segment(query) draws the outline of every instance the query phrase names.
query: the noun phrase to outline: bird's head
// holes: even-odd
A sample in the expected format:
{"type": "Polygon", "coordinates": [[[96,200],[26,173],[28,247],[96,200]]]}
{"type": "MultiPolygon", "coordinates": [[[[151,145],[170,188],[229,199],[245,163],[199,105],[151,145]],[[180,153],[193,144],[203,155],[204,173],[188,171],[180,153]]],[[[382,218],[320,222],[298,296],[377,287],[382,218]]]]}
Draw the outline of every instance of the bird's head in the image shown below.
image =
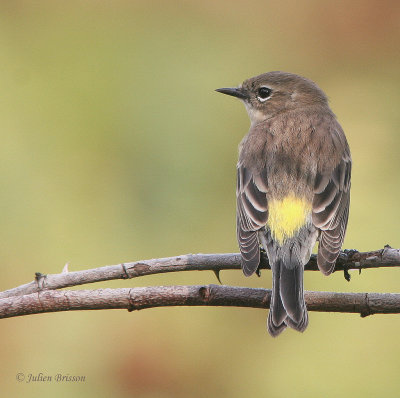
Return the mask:
{"type": "Polygon", "coordinates": [[[257,76],[244,81],[240,86],[233,88],[221,88],[216,91],[239,98],[244,102],[246,108],[252,123],[258,123],[275,116],[282,112],[299,108],[313,106],[327,106],[327,98],[323,92],[315,83],[308,79],[294,74],[278,71],[274,71],[257,76]]]}

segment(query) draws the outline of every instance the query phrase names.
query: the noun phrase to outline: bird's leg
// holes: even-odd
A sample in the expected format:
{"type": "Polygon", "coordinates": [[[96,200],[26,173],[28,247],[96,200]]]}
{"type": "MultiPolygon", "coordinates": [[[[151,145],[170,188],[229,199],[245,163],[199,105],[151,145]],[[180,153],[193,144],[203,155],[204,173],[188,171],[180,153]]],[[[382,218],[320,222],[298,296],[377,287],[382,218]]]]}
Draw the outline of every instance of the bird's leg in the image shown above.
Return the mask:
{"type": "Polygon", "coordinates": [[[346,264],[350,261],[351,261],[353,256],[358,253],[358,251],[353,249],[346,249],[342,251],[346,256],[346,260],[343,265],[344,273],[344,277],[348,282],[351,280],[351,276],[349,272],[349,268],[351,268],[346,264]]]}
{"type": "Polygon", "coordinates": [[[258,277],[262,276],[261,275],[261,268],[266,269],[270,268],[269,263],[268,256],[264,248],[262,247],[260,247],[260,262],[258,267],[256,271],[255,272],[258,277]]]}

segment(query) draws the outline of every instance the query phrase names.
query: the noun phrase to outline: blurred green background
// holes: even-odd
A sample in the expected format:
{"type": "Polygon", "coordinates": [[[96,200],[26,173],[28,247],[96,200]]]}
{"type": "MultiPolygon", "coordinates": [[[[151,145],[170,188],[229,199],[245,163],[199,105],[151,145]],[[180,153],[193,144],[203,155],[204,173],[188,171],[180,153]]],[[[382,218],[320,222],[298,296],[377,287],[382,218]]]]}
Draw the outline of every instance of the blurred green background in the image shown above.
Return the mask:
{"type": "MultiPolygon", "coordinates": [[[[237,146],[250,124],[242,104],[214,92],[214,88],[236,85],[248,77],[271,70],[291,71],[311,78],[328,94],[333,109],[348,136],[353,158],[352,204],[345,247],[366,250],[382,248],[385,243],[400,248],[399,227],[400,63],[400,3],[396,1],[118,1],[1,1],[0,6],[0,106],[1,218],[0,243],[1,291],[33,280],[34,272],[59,273],[68,260],[72,270],[186,253],[237,252],[235,233],[235,170],[237,146]]],[[[268,336],[265,325],[268,312],[249,308],[157,308],[138,312],[116,311],[55,313],[1,320],[0,381],[2,396],[35,397],[68,397],[74,394],[87,397],[294,397],[399,397],[400,317],[376,315],[363,319],[356,315],[310,313],[310,325],[304,335],[288,330],[276,340],[268,336]],[[86,376],[85,383],[17,383],[17,372],[52,375],[59,373],[86,376]]],[[[328,278],[319,273],[306,272],[305,285],[308,290],[399,292],[400,269],[378,269],[355,273],[349,284],[339,272],[328,278]]],[[[217,283],[212,272],[170,274],[93,285],[88,288],[181,284],[217,283]]],[[[271,287],[270,272],[264,271],[261,278],[245,278],[238,270],[221,273],[224,284],[271,287]]]]}

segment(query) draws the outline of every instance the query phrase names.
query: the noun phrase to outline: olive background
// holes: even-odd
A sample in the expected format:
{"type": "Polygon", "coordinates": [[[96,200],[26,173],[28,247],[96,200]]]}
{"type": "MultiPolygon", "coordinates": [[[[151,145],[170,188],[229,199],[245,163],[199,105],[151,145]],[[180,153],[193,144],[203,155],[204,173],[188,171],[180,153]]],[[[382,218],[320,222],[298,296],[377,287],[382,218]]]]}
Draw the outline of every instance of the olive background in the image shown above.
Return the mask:
{"type": "MultiPolygon", "coordinates": [[[[0,220],[0,249],[1,291],[32,281],[35,272],[59,273],[67,261],[71,271],[130,261],[192,253],[236,252],[235,221],[235,177],[238,144],[249,128],[249,119],[241,102],[214,92],[215,88],[238,85],[245,79],[267,71],[280,70],[301,74],[315,81],[327,93],[332,107],[346,133],[353,156],[352,192],[350,218],[344,247],[365,251],[382,248],[386,244],[400,248],[399,228],[400,60],[400,2],[384,0],[346,1],[146,1],[37,1],[19,0],[0,3],[0,220]]],[[[267,311],[261,309],[173,307],[130,312],[120,310],[53,313],[1,320],[0,333],[0,383],[3,396],[36,397],[68,397],[74,394],[84,397],[275,397],[399,397],[400,320],[399,315],[378,315],[362,318],[355,314],[310,313],[310,324],[304,335],[290,330],[273,340],[266,331],[267,311]],[[85,382],[17,382],[16,373],[35,374],[85,376],[85,382]]],[[[351,283],[346,282],[341,271],[328,277],[316,272],[305,272],[305,289],[345,292],[399,292],[400,269],[378,269],[352,273],[351,283]]],[[[107,282],[78,288],[120,287],[217,283],[213,272],[186,272],[107,282]]],[[[246,279],[239,270],[220,273],[224,285],[271,287],[270,271],[246,279]]]]}

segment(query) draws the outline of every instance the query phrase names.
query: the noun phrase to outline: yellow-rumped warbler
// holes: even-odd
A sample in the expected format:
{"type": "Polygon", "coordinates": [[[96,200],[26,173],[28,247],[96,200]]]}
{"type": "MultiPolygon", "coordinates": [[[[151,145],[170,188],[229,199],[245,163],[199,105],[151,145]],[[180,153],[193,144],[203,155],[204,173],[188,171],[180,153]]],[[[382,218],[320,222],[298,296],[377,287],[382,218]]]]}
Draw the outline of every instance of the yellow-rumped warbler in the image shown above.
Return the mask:
{"type": "Polygon", "coordinates": [[[345,135],[335,116],[329,107],[327,98],[321,89],[312,81],[294,74],[276,71],[263,74],[249,79],[237,88],[222,88],[215,91],[237,97],[243,101],[251,121],[250,130],[239,145],[239,160],[237,166],[237,237],[240,247],[242,270],[247,277],[258,269],[260,258],[260,243],[267,252],[273,275],[272,293],[268,323],[268,331],[273,336],[277,336],[288,326],[299,331],[304,331],[308,324],[308,315],[304,299],[303,280],[304,265],[308,262],[315,242],[319,241],[317,260],[319,268],[326,276],[332,272],[343,242],[349,213],[351,169],[351,155],[345,135]]]}

